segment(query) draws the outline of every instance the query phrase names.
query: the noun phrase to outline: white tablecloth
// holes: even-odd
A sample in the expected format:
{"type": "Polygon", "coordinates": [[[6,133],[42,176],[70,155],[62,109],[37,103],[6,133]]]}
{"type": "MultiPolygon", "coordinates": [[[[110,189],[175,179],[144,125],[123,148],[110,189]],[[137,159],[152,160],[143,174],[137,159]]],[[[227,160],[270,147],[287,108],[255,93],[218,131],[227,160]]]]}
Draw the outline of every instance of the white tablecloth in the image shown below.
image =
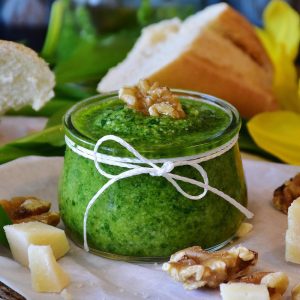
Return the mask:
{"type": "MultiPolygon", "coordinates": [[[[87,299],[91,300],[106,299],[191,299],[220,299],[218,290],[211,291],[207,290],[185,291],[180,283],[174,282],[166,273],[162,272],[160,264],[135,264],[108,260],[85,252],[71,243],[71,251],[63,258],[58,261],[71,276],[71,283],[67,290],[74,299],[87,299]]],[[[242,244],[259,252],[258,270],[286,271],[291,281],[290,288],[300,281],[300,265],[284,262],[284,237],[287,224],[287,217],[273,208],[271,202],[273,190],[283,182],[300,171],[299,167],[248,160],[244,160],[244,164],[249,192],[249,209],[256,214],[252,221],[255,230],[235,244],[242,244]]],[[[7,164],[0,166],[0,192],[2,198],[9,198],[13,196],[32,194],[52,201],[54,208],[57,207],[57,183],[63,160],[62,158],[50,158],[30,157],[17,160],[7,164]]],[[[26,298],[34,300],[43,299],[63,299],[60,294],[38,294],[32,291],[29,271],[12,260],[8,251],[0,247],[0,280],[22,293],[26,298]]]]}

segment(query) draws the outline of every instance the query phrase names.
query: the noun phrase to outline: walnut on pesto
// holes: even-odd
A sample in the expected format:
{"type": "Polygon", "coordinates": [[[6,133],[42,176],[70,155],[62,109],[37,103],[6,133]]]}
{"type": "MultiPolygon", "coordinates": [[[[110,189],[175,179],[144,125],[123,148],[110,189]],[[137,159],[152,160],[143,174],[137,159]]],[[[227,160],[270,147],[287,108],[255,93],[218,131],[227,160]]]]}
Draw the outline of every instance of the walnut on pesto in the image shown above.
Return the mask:
{"type": "Polygon", "coordinates": [[[153,83],[147,80],[140,80],[136,86],[130,87],[124,87],[119,90],[119,98],[125,102],[129,108],[134,109],[146,115],[157,116],[166,115],[176,119],[184,118],[186,114],[183,110],[180,102],[177,96],[172,93],[168,87],[160,86],[158,82],[153,83]]]}

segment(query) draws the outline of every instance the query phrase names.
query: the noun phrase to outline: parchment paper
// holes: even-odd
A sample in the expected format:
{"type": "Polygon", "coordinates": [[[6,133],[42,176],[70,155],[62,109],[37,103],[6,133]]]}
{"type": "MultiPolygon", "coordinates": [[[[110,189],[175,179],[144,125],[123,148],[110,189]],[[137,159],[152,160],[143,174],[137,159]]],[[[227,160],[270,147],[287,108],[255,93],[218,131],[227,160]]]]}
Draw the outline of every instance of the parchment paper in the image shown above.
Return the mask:
{"type": "MultiPolygon", "coordinates": [[[[71,276],[71,284],[67,289],[68,293],[72,295],[72,299],[86,299],[90,300],[99,299],[175,299],[206,300],[221,299],[218,290],[214,291],[207,290],[185,291],[180,283],[174,282],[168,275],[161,271],[161,264],[137,264],[114,261],[95,256],[85,252],[70,242],[72,250],[63,258],[58,261],[71,276]]],[[[284,240],[287,223],[287,217],[273,208],[270,201],[275,188],[300,171],[300,167],[249,160],[244,160],[244,167],[248,186],[249,202],[249,209],[255,213],[255,217],[250,221],[254,226],[253,231],[243,238],[234,243],[241,244],[259,252],[258,270],[286,271],[290,279],[290,287],[284,299],[289,299],[291,287],[300,282],[300,265],[293,264],[285,262],[284,257],[285,245],[284,240]]],[[[57,188],[58,178],[63,162],[63,158],[26,157],[1,166],[0,167],[0,198],[7,198],[19,195],[33,195],[52,201],[53,207],[57,209],[57,188]]],[[[36,300],[43,299],[48,300],[63,299],[62,295],[58,294],[36,293],[31,289],[30,271],[12,260],[8,250],[0,247],[0,280],[21,293],[28,299],[36,300]]]]}

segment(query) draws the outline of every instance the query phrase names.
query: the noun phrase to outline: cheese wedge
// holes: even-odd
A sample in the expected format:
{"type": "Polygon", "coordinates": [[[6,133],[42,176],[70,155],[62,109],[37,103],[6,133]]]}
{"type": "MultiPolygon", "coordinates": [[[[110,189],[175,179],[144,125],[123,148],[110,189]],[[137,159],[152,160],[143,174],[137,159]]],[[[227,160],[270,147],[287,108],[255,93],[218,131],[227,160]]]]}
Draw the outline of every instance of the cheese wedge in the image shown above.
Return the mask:
{"type": "Polygon", "coordinates": [[[298,198],[294,200],[288,210],[288,228],[289,230],[293,230],[295,232],[300,236],[300,197],[298,197],[298,198]]]}
{"type": "Polygon", "coordinates": [[[68,275],[61,267],[57,262],[54,256],[52,249],[49,245],[45,246],[30,245],[28,248],[28,252],[29,266],[31,272],[31,276],[32,286],[35,291],[40,292],[60,292],[70,283],[70,279],[68,275]]]}
{"type": "Polygon", "coordinates": [[[287,261],[300,264],[300,197],[293,201],[291,205],[288,209],[288,229],[286,233],[286,246],[285,257],[286,261],[287,261]]]}
{"type": "Polygon", "coordinates": [[[67,253],[69,249],[69,244],[64,231],[61,229],[39,222],[27,222],[29,223],[24,223],[9,225],[4,226],[4,230],[14,259],[24,266],[28,266],[28,248],[30,244],[39,245],[50,245],[53,251],[55,258],[57,259],[61,257],[67,253]]]}
{"type": "Polygon", "coordinates": [[[270,300],[270,298],[268,290],[266,285],[262,285],[246,283],[230,283],[226,284],[222,284],[220,285],[220,289],[221,295],[223,300],[270,300]]]}
{"type": "Polygon", "coordinates": [[[287,230],[286,235],[286,242],[285,240],[286,246],[285,257],[286,261],[295,263],[300,264],[300,236],[296,234],[291,230],[287,230]]]}

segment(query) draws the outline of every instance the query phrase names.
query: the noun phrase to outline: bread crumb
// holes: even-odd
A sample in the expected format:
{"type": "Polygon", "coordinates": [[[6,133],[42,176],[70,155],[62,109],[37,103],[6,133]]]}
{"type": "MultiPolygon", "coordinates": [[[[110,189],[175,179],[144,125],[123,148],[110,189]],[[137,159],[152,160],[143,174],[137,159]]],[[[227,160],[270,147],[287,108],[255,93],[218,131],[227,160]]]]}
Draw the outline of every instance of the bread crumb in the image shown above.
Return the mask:
{"type": "Polygon", "coordinates": [[[236,233],[236,237],[241,238],[245,236],[250,232],[252,231],[253,227],[253,225],[249,223],[242,223],[236,233]]]}
{"type": "Polygon", "coordinates": [[[69,291],[67,289],[63,289],[63,290],[60,294],[64,300],[72,300],[73,298],[69,291]]]}
{"type": "Polygon", "coordinates": [[[292,289],[291,298],[293,300],[300,300],[300,283],[298,284],[292,289]]]}

